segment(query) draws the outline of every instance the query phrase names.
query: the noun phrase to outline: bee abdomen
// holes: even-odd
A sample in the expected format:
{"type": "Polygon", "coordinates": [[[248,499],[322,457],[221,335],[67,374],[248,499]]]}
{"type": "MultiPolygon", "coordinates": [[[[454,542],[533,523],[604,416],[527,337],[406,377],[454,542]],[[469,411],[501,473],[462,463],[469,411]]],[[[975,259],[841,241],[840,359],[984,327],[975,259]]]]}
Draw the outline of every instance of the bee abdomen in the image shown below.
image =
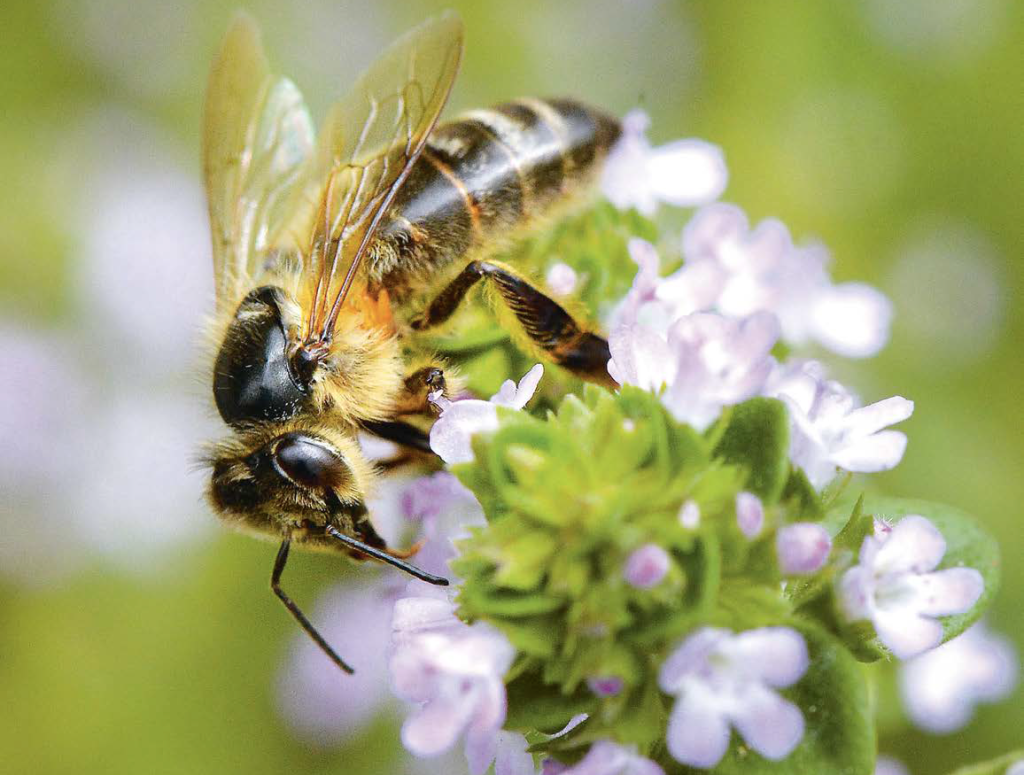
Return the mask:
{"type": "MultiPolygon", "coordinates": [[[[620,122],[605,113],[570,99],[523,99],[466,114],[463,118],[436,127],[396,199],[380,233],[381,245],[374,253],[378,278],[391,274],[395,281],[404,272],[444,267],[478,246],[525,225],[590,184],[608,150],[620,135],[620,122]]],[[[395,291],[402,283],[388,282],[389,290],[395,291]]]]}

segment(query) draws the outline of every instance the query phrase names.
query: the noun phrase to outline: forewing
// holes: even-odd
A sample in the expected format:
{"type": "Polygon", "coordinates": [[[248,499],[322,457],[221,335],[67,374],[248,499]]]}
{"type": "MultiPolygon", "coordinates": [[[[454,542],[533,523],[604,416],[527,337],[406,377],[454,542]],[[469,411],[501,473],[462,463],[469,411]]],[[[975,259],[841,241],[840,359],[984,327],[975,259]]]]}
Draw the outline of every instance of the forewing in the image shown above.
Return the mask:
{"type": "Polygon", "coordinates": [[[317,146],[316,164],[324,180],[310,243],[310,279],[305,330],[306,341],[329,339],[341,305],[358,269],[372,234],[420,152],[450,93],[462,52],[462,21],[447,13],[420,26],[398,39],[358,80],[350,94],[331,109],[317,146]]]}
{"type": "Polygon", "coordinates": [[[313,130],[308,111],[298,90],[288,79],[272,76],[261,45],[258,29],[250,17],[241,13],[235,17],[211,69],[204,111],[203,162],[213,247],[215,285],[218,307],[237,298],[240,288],[248,286],[261,258],[273,247],[271,238],[284,223],[292,192],[313,149],[313,130]]]}

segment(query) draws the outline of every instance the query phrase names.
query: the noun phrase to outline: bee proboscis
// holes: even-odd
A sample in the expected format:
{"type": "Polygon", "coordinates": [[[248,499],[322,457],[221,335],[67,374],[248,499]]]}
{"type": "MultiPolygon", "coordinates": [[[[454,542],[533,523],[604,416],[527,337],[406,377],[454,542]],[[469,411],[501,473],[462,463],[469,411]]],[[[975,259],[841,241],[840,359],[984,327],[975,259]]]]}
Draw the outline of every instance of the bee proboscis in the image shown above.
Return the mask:
{"type": "Polygon", "coordinates": [[[458,70],[463,44],[462,22],[447,13],[412,30],[392,44],[358,80],[349,95],[331,109],[317,139],[301,95],[289,80],[272,75],[254,23],[245,15],[236,16],[213,63],[205,106],[203,162],[213,242],[216,306],[213,387],[215,403],[231,434],[211,447],[209,500],[221,518],[245,530],[281,542],[270,586],[299,623],[341,669],[352,672],[279,586],[291,545],[387,562],[425,581],[443,586],[447,581],[405,562],[414,551],[390,550],[373,525],[365,503],[380,472],[362,453],[356,435],[365,432],[429,453],[427,434],[415,423],[433,415],[429,397],[446,390],[444,367],[419,341],[416,333],[447,321],[476,282],[488,283],[515,317],[523,343],[585,379],[609,385],[607,340],[582,328],[560,305],[509,266],[486,258],[496,243],[522,232],[588,187],[620,131],[617,120],[573,100],[522,99],[437,125],[458,70]]]}

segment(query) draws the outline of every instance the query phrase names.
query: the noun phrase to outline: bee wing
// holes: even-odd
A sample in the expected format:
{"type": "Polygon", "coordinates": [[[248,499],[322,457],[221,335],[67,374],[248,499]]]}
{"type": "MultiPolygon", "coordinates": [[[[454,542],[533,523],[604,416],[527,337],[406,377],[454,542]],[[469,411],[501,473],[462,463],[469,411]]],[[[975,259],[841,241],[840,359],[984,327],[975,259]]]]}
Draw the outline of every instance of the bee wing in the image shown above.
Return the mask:
{"type": "Polygon", "coordinates": [[[218,307],[236,298],[240,287],[248,287],[261,257],[273,247],[273,239],[282,226],[287,207],[293,205],[292,193],[313,150],[314,136],[309,113],[297,88],[288,79],[272,76],[262,48],[258,27],[249,16],[239,13],[233,20],[211,69],[204,110],[203,163],[212,237],[216,296],[218,307]]]}
{"type": "Polygon", "coordinates": [[[306,312],[303,336],[306,342],[329,339],[341,306],[363,258],[373,233],[419,154],[448,97],[458,69],[462,48],[462,23],[450,12],[421,25],[394,42],[358,80],[349,95],[330,109],[315,156],[321,184],[309,248],[309,294],[302,302],[306,312]]]}

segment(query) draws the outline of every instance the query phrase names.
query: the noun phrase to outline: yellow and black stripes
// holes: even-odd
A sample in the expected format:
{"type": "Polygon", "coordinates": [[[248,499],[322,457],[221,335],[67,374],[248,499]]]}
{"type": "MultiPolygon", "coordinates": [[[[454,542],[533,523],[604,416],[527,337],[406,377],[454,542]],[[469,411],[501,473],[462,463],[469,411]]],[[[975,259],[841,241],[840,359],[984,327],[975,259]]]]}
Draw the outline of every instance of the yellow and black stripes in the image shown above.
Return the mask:
{"type": "Polygon", "coordinates": [[[570,99],[524,99],[469,113],[463,119],[437,126],[393,203],[371,251],[369,266],[371,282],[381,283],[399,301],[410,287],[411,277],[434,273],[465,256],[472,250],[508,236],[547,213],[553,205],[568,199],[592,180],[603,157],[621,133],[618,121],[606,114],[570,99]]]}

